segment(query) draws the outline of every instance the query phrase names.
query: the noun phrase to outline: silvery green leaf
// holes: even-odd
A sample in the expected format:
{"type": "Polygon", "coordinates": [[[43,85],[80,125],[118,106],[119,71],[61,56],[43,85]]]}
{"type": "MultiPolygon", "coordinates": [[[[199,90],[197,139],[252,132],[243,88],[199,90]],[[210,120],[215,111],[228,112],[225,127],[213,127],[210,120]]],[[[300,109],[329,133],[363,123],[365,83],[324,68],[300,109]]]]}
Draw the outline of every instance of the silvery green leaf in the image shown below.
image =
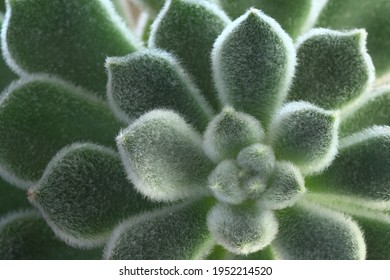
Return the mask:
{"type": "Polygon", "coordinates": [[[283,29],[290,34],[291,38],[295,38],[314,24],[322,8],[326,1],[324,0],[293,0],[295,1],[287,0],[242,0],[238,1],[234,0],[215,0],[228,14],[231,18],[237,18],[246,12],[246,10],[252,7],[259,9],[279,22],[283,29]]]}
{"type": "Polygon", "coordinates": [[[252,204],[248,205],[231,205],[219,203],[212,208],[207,218],[207,223],[210,231],[215,241],[233,253],[246,255],[262,249],[269,245],[276,236],[278,229],[278,223],[271,211],[264,210],[252,204]]]}
{"type": "Polygon", "coordinates": [[[267,186],[266,190],[259,195],[258,201],[262,207],[269,209],[282,209],[294,205],[302,196],[306,191],[303,178],[299,170],[295,166],[288,162],[277,162],[274,171],[270,176],[267,182],[267,186]]]}
{"type": "Polygon", "coordinates": [[[361,29],[357,29],[343,32],[324,29],[313,29],[298,39],[297,46],[297,57],[298,61],[295,78],[289,93],[290,100],[304,100],[326,109],[335,109],[344,107],[352,103],[370,88],[375,78],[375,70],[371,59],[366,50],[366,40],[367,34],[365,30],[361,29]]]}
{"type": "Polygon", "coordinates": [[[115,136],[123,124],[118,121],[105,103],[94,98],[86,92],[63,81],[42,75],[35,75],[24,78],[13,84],[0,96],[0,172],[3,178],[22,187],[28,187],[40,178],[48,162],[62,147],[77,141],[89,141],[115,147],[115,136]]]}
{"type": "Polygon", "coordinates": [[[310,187],[315,192],[339,194],[340,195],[348,195],[371,200],[390,201],[390,127],[384,126],[375,126],[347,137],[340,140],[339,153],[333,162],[331,166],[322,173],[316,176],[306,178],[306,185],[310,187]]]}
{"type": "Polygon", "coordinates": [[[40,210],[46,221],[59,237],[72,246],[88,248],[102,245],[116,225],[124,219],[156,206],[155,204],[145,199],[138,193],[127,179],[122,163],[118,154],[111,149],[93,144],[74,144],[61,150],[49,163],[41,179],[36,185],[29,189],[29,200],[40,210]]]}
{"type": "Polygon", "coordinates": [[[275,20],[255,9],[250,9],[247,13],[228,25],[216,41],[211,55],[214,78],[219,96],[223,104],[232,106],[237,110],[250,114],[259,119],[262,125],[267,128],[272,115],[284,99],[293,76],[295,64],[295,49],[291,39],[275,20]]]}
{"type": "MultiPolygon", "coordinates": [[[[12,72],[8,65],[6,64],[5,60],[1,54],[0,56],[0,74],[1,72],[0,79],[0,91],[6,87],[9,83],[17,78],[16,74],[12,72]]],[[[0,26],[2,25],[4,18],[3,19],[3,14],[1,13],[2,9],[1,8],[3,7],[0,7],[0,26]]],[[[4,1],[0,0],[0,3],[5,3],[4,1]]]]}
{"type": "Polygon", "coordinates": [[[100,259],[102,254],[101,248],[90,250],[78,249],[70,247],[58,239],[46,223],[42,217],[32,210],[11,212],[0,219],[0,260],[67,260],[100,259]]]}
{"type": "Polygon", "coordinates": [[[237,157],[237,162],[239,166],[245,170],[255,172],[265,178],[267,178],[272,172],[274,168],[275,162],[275,156],[271,147],[261,144],[257,143],[249,146],[245,148],[240,151],[237,157]]]}
{"type": "Polygon", "coordinates": [[[365,95],[364,99],[356,106],[345,111],[341,113],[340,133],[343,137],[363,129],[370,127],[374,125],[390,125],[390,86],[383,86],[375,89],[371,92],[365,95]]]}
{"type": "Polygon", "coordinates": [[[12,211],[16,210],[25,209],[31,208],[31,206],[27,199],[27,194],[26,190],[24,190],[8,183],[1,178],[0,179],[0,217],[5,214],[12,211]]]}
{"type": "Polygon", "coordinates": [[[213,114],[207,103],[204,99],[199,90],[193,83],[190,78],[176,60],[176,59],[166,52],[158,50],[147,50],[134,53],[124,57],[107,58],[106,65],[109,77],[108,84],[108,99],[112,108],[121,119],[127,122],[131,122],[146,112],[155,109],[161,108],[174,110],[181,114],[201,131],[203,131],[213,114]]]}
{"type": "Polygon", "coordinates": [[[204,199],[197,201],[191,201],[168,207],[151,212],[144,213],[128,220],[119,225],[113,232],[105,248],[104,259],[110,259],[123,260],[128,259],[135,260],[158,259],[168,259],[172,260],[185,259],[197,259],[206,257],[213,247],[214,243],[212,240],[205,221],[207,214],[212,204],[212,200],[208,199],[204,199]]]}
{"type": "Polygon", "coordinates": [[[107,0],[13,0],[7,0],[7,11],[5,23],[2,33],[3,52],[11,68],[22,76],[28,73],[50,73],[61,77],[94,92],[99,96],[104,96],[107,81],[104,69],[104,64],[106,56],[120,56],[132,52],[141,45],[132,36],[130,32],[115,11],[111,1],[107,0]]]}
{"type": "Polygon", "coordinates": [[[273,120],[270,129],[269,140],[273,147],[276,158],[293,162],[305,174],[317,173],[329,166],[337,154],[339,118],[337,112],[324,110],[309,103],[305,102],[292,102],[286,104],[277,114],[273,120]]]}
{"type": "Polygon", "coordinates": [[[219,108],[219,103],[211,75],[210,55],[214,41],[230,21],[223,11],[216,6],[206,1],[190,0],[168,0],[158,16],[152,27],[149,42],[149,47],[167,50],[177,56],[185,68],[195,80],[195,83],[199,86],[206,98],[214,108],[219,108]]]}
{"type": "Polygon", "coordinates": [[[212,171],[208,178],[209,186],[213,193],[216,198],[221,201],[232,204],[239,204],[246,200],[248,195],[248,191],[241,186],[240,177],[240,170],[236,164],[234,160],[226,160],[219,163],[216,168],[212,171]]]}
{"type": "Polygon", "coordinates": [[[387,51],[390,47],[390,37],[389,20],[390,6],[388,0],[376,0],[372,1],[364,0],[345,0],[341,1],[337,0],[328,0],[326,5],[322,11],[317,23],[318,26],[341,30],[349,29],[358,27],[366,29],[369,35],[368,40],[368,50],[373,59],[377,71],[380,76],[390,70],[390,53],[387,51]]]}
{"type": "Polygon", "coordinates": [[[204,135],[203,146],[204,150],[208,157],[215,162],[219,162],[224,159],[231,158],[235,158],[242,148],[244,148],[252,144],[260,142],[264,136],[264,131],[259,122],[253,117],[247,114],[235,111],[232,107],[227,107],[209,123],[209,124],[204,135]]]}
{"type": "Polygon", "coordinates": [[[207,178],[213,167],[212,163],[203,152],[201,136],[179,115],[171,111],[163,110],[154,110],[142,116],[135,122],[117,136],[117,144],[128,175],[135,186],[141,193],[154,200],[161,201],[173,201],[188,197],[200,195],[208,192],[207,185],[207,178]]]}
{"type": "Polygon", "coordinates": [[[366,248],[363,233],[355,222],[347,216],[337,212],[312,204],[306,202],[277,212],[277,217],[280,225],[278,234],[272,245],[278,258],[285,259],[302,259],[306,260],[311,259],[325,260],[352,259],[364,259],[366,255],[366,248]]]}

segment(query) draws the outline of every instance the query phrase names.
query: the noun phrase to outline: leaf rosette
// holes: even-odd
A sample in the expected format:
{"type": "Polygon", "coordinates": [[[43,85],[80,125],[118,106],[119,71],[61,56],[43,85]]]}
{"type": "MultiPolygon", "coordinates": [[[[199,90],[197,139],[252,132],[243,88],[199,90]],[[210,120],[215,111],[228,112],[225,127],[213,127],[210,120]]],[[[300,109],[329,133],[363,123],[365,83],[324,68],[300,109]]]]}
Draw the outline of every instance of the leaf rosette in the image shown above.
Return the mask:
{"type": "Polygon", "coordinates": [[[72,247],[91,248],[105,246],[103,257],[107,259],[273,258],[278,259],[339,259],[390,258],[387,238],[390,227],[390,111],[386,106],[390,90],[385,87],[374,88],[375,68],[366,48],[367,35],[364,29],[337,31],[313,27],[323,6],[307,1],[296,1],[287,8],[296,15],[293,22],[282,20],[289,10],[276,9],[270,1],[259,1],[259,7],[279,20],[283,26],[257,8],[248,8],[247,1],[218,1],[219,6],[210,1],[168,0],[163,7],[153,1],[136,1],[148,8],[151,17],[156,16],[145,48],[126,31],[108,1],[97,0],[88,5],[75,1],[54,1],[36,16],[42,1],[10,0],[2,34],[4,54],[8,63],[23,78],[6,89],[0,100],[0,174],[7,182],[28,191],[29,200],[40,212],[43,218],[31,214],[15,214],[0,224],[0,241],[8,238],[6,228],[18,226],[17,219],[29,219],[46,231],[39,219],[44,219],[58,237],[72,247]],[[48,25],[61,26],[63,33],[71,33],[77,44],[67,43],[68,48],[60,51],[62,42],[55,39],[62,34],[33,36],[37,30],[48,31],[48,25]],[[107,96],[102,101],[102,62],[106,56],[107,96]],[[22,45],[21,34],[28,35],[34,46],[28,55],[22,45]],[[71,16],[65,29],[60,18],[53,14],[62,8],[71,16]],[[101,36],[93,37],[97,22],[102,30],[101,36]],[[81,13],[88,13],[90,20],[77,20],[81,13]],[[77,57],[90,57],[84,63],[76,63],[77,57]],[[105,33],[115,38],[106,45],[105,33]],[[81,32],[72,34],[77,27],[81,32]]]}

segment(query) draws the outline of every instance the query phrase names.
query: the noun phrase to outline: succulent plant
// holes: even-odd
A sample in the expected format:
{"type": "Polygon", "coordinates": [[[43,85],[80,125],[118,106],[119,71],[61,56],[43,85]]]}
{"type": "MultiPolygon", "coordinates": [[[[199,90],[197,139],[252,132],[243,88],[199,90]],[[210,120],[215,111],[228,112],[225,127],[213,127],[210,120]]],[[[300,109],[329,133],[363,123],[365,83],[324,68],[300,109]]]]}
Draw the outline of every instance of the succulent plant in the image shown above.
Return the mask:
{"type": "Polygon", "coordinates": [[[390,8],[384,0],[368,1],[304,0],[210,1],[202,0],[134,1],[147,12],[138,18],[138,38],[125,23],[108,0],[8,0],[2,31],[1,87],[18,78],[5,88],[0,102],[0,259],[93,259],[389,259],[390,252],[390,87],[386,85],[386,74],[390,69],[390,56],[383,50],[390,42],[386,13],[390,8]]]}

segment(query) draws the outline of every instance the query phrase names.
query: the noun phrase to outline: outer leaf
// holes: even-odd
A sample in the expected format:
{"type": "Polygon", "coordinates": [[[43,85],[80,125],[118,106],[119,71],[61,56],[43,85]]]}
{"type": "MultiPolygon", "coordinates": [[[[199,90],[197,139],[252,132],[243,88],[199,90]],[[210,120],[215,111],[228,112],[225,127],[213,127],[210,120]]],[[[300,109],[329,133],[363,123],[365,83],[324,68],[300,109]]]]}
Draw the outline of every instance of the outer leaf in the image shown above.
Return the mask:
{"type": "Polygon", "coordinates": [[[207,256],[214,244],[208,231],[205,221],[206,215],[213,202],[209,199],[201,199],[203,200],[187,202],[148,213],[143,214],[124,222],[116,228],[106,246],[104,256],[105,259],[116,259],[118,260],[131,259],[143,260],[148,259],[197,259],[207,256]]]}
{"type": "Polygon", "coordinates": [[[192,75],[209,102],[215,108],[219,108],[219,103],[215,91],[211,75],[210,55],[213,44],[216,38],[230,21],[226,15],[219,9],[206,1],[188,0],[168,0],[154,23],[152,27],[149,43],[149,47],[155,48],[156,47],[164,49],[178,56],[182,62],[184,67],[192,75]]]}
{"type": "Polygon", "coordinates": [[[117,136],[117,144],[129,177],[139,191],[153,200],[162,201],[173,201],[207,192],[207,177],[213,168],[213,164],[203,153],[200,135],[191,127],[178,115],[170,111],[156,110],[144,115],[117,136]]]}
{"type": "Polygon", "coordinates": [[[274,118],[272,122],[269,136],[269,140],[273,147],[276,158],[290,161],[300,168],[303,173],[310,174],[321,171],[331,164],[337,153],[339,120],[337,112],[327,111],[305,102],[293,102],[285,105],[274,118]]]}
{"type": "Polygon", "coordinates": [[[308,203],[300,203],[302,204],[277,212],[278,220],[280,224],[279,231],[276,239],[272,244],[276,254],[279,258],[286,259],[330,259],[334,260],[339,259],[364,259],[366,255],[366,249],[363,235],[356,223],[346,216],[336,212],[308,203]]]}
{"type": "Polygon", "coordinates": [[[5,0],[1,0],[0,3],[0,10],[1,12],[5,12],[5,0]]]}
{"type": "Polygon", "coordinates": [[[45,76],[33,76],[21,80],[11,85],[0,98],[0,172],[5,179],[19,186],[28,187],[40,178],[47,164],[60,148],[77,141],[89,141],[111,146],[115,145],[114,139],[122,124],[117,120],[109,109],[103,102],[96,100],[84,92],[65,82],[45,76]]]}
{"type": "Polygon", "coordinates": [[[125,121],[130,122],[137,118],[146,112],[155,109],[162,108],[174,110],[182,114],[186,119],[194,124],[200,131],[204,130],[212,115],[211,109],[189,77],[174,58],[170,55],[162,51],[154,50],[147,50],[138,52],[122,58],[110,58],[105,62],[109,77],[108,86],[108,97],[111,106],[119,117],[125,121]]]}
{"type": "Polygon", "coordinates": [[[328,3],[323,10],[317,24],[318,26],[327,27],[340,30],[355,28],[357,27],[366,29],[369,35],[368,42],[368,46],[369,52],[373,59],[376,68],[379,75],[381,75],[390,70],[390,53],[387,51],[390,47],[390,23],[388,15],[390,11],[390,3],[386,0],[345,0],[341,1],[337,0],[328,0],[328,3]]]}
{"type": "Polygon", "coordinates": [[[213,170],[208,179],[209,183],[209,187],[213,192],[215,197],[224,202],[232,204],[239,204],[246,200],[248,195],[248,190],[242,188],[240,180],[240,170],[236,164],[234,160],[225,160],[218,164],[216,168],[213,170]]]}
{"type": "Polygon", "coordinates": [[[252,144],[260,142],[264,135],[264,131],[259,122],[251,116],[243,113],[237,112],[231,107],[226,108],[210,122],[204,135],[203,148],[208,157],[215,162],[219,162],[224,159],[231,158],[235,158],[242,148],[244,148],[252,144]]]}
{"type": "Polygon", "coordinates": [[[301,198],[306,191],[304,184],[304,180],[301,174],[297,168],[291,164],[287,162],[278,162],[273,173],[268,180],[267,184],[267,188],[264,192],[259,195],[259,202],[261,206],[270,209],[282,209],[294,205],[297,200],[301,198]]]}
{"type": "Polygon", "coordinates": [[[87,250],[76,249],[68,246],[64,243],[56,238],[54,234],[43,219],[33,210],[21,212],[13,212],[3,217],[0,221],[0,259],[5,260],[14,260],[18,259],[31,260],[46,260],[55,259],[60,260],[73,259],[97,259],[101,258],[101,249],[87,250]]]}
{"type": "Polygon", "coordinates": [[[221,245],[230,251],[237,254],[244,254],[244,255],[255,252],[264,248],[269,245],[274,238],[278,230],[278,224],[272,212],[259,208],[255,205],[243,205],[235,206],[219,203],[211,210],[208,216],[207,221],[209,229],[217,243],[221,245]]]}
{"type": "Polygon", "coordinates": [[[154,17],[157,15],[164,5],[164,2],[166,1],[160,0],[131,0],[134,2],[143,10],[146,10],[150,16],[154,17]]]}
{"type": "Polygon", "coordinates": [[[55,74],[93,91],[98,95],[103,96],[105,92],[106,82],[106,74],[104,70],[104,61],[107,56],[119,56],[128,54],[140,46],[131,36],[129,31],[114,10],[112,3],[108,0],[37,0],[33,1],[27,0],[7,0],[8,6],[6,17],[5,27],[2,32],[3,50],[8,63],[20,76],[29,73],[43,72],[55,74]]]}
{"type": "Polygon", "coordinates": [[[295,1],[287,0],[242,0],[238,1],[234,0],[215,0],[232,18],[236,18],[242,15],[248,9],[252,7],[260,9],[280,23],[284,30],[288,32],[294,39],[304,31],[312,26],[317,18],[321,9],[327,0],[293,0],[295,1]]]}
{"type": "Polygon", "coordinates": [[[151,208],[155,205],[138,194],[134,189],[131,183],[127,181],[119,155],[113,150],[92,144],[75,144],[61,150],[48,165],[47,169],[38,184],[29,190],[29,200],[40,209],[47,222],[60,238],[71,245],[81,247],[96,247],[104,242],[117,223],[130,216],[151,208]]]}
{"type": "Polygon", "coordinates": [[[340,194],[350,195],[373,200],[379,200],[390,201],[390,127],[379,127],[377,126],[352,135],[340,141],[339,154],[330,167],[321,174],[317,176],[306,178],[306,184],[311,187],[313,191],[340,194]]]}
{"type": "MultiPolygon", "coordinates": [[[[10,69],[6,63],[3,57],[4,56],[0,56],[0,74],[1,72],[0,79],[0,91],[8,85],[11,81],[16,79],[17,77],[10,69]]],[[[4,7],[0,7],[0,27],[1,26],[3,22],[3,15],[1,12],[2,11],[4,7]]],[[[0,3],[5,3],[4,1],[0,0],[0,3]]]]}
{"type": "Polygon", "coordinates": [[[370,127],[374,125],[390,125],[390,86],[384,86],[375,89],[369,94],[365,95],[365,99],[357,106],[346,111],[342,112],[341,117],[340,132],[342,136],[345,136],[366,128],[370,127]]]}
{"type": "Polygon", "coordinates": [[[212,54],[212,61],[214,78],[220,98],[224,104],[230,105],[239,111],[243,111],[256,117],[260,120],[263,126],[267,127],[271,116],[284,99],[293,75],[295,63],[295,50],[291,39],[282,29],[276,21],[257,10],[252,9],[236,20],[225,29],[215,42],[212,54]]]}
{"type": "Polygon", "coordinates": [[[14,210],[18,210],[22,209],[31,208],[31,206],[27,199],[27,195],[26,191],[16,187],[8,183],[2,179],[0,177],[0,216],[1,216],[5,214],[14,210]]]}
{"type": "Polygon", "coordinates": [[[332,109],[344,107],[354,101],[371,86],[375,78],[375,70],[370,57],[367,53],[366,46],[366,41],[367,33],[363,30],[354,30],[347,32],[341,32],[323,29],[314,29],[300,38],[297,43],[297,47],[298,65],[296,71],[296,76],[289,94],[290,100],[305,100],[317,105],[326,109],[332,109]]]}

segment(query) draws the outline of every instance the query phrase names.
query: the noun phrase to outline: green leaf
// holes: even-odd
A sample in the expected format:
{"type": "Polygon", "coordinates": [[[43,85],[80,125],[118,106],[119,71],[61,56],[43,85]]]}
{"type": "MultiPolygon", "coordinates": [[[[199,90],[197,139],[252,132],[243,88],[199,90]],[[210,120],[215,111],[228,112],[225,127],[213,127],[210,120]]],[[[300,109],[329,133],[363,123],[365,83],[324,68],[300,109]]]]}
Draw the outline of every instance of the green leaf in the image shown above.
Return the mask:
{"type": "Polygon", "coordinates": [[[109,78],[108,83],[108,99],[112,108],[121,119],[127,122],[133,121],[144,113],[157,108],[172,109],[181,114],[201,131],[204,130],[213,114],[211,110],[199,91],[177,61],[168,53],[158,50],[147,50],[137,52],[128,56],[120,58],[116,57],[107,59],[106,64],[109,78]]]}
{"type": "Polygon", "coordinates": [[[26,191],[12,185],[0,178],[0,217],[5,214],[11,211],[16,210],[31,208],[31,206],[27,199],[27,195],[26,191]]]}
{"type": "MultiPolygon", "coordinates": [[[[0,59],[0,74],[1,72],[0,79],[0,91],[6,87],[10,82],[16,79],[17,79],[17,75],[11,71],[11,70],[7,64],[6,64],[5,60],[1,54],[0,59]]],[[[3,15],[1,12],[3,7],[0,7],[0,26],[2,25],[3,21],[3,15]]],[[[4,1],[0,0],[0,3],[5,3],[4,1]]]]}
{"type": "Polygon", "coordinates": [[[41,75],[27,77],[11,85],[2,95],[0,99],[0,172],[6,180],[19,186],[28,187],[40,178],[48,162],[62,147],[77,141],[89,141],[115,147],[115,136],[122,125],[115,117],[106,104],[93,98],[82,90],[60,80],[41,75]]]}
{"type": "Polygon", "coordinates": [[[276,258],[275,254],[273,251],[272,246],[268,246],[263,249],[258,251],[257,252],[246,255],[236,255],[231,259],[244,260],[275,260],[276,258]]]}
{"type": "Polygon", "coordinates": [[[0,0],[0,12],[5,12],[5,1],[7,0],[0,0]]]}
{"type": "Polygon", "coordinates": [[[314,192],[329,193],[344,195],[349,195],[372,200],[390,201],[390,127],[384,126],[375,126],[352,135],[340,141],[339,154],[333,162],[331,166],[322,173],[317,176],[306,178],[306,185],[310,187],[314,192]]]}
{"type": "Polygon", "coordinates": [[[240,181],[240,170],[236,164],[234,160],[227,160],[220,162],[217,166],[212,172],[208,178],[209,183],[209,187],[213,192],[215,197],[219,200],[227,203],[234,204],[239,204],[246,200],[248,196],[248,191],[241,186],[240,181]]]}
{"type": "Polygon", "coordinates": [[[366,91],[370,88],[375,78],[375,70],[371,59],[366,50],[366,40],[367,34],[364,30],[355,29],[351,31],[342,32],[324,29],[314,29],[301,37],[297,43],[297,50],[298,64],[296,70],[296,75],[289,93],[290,100],[304,100],[326,109],[332,109],[341,108],[352,103],[366,91]]]}
{"type": "Polygon", "coordinates": [[[363,234],[356,223],[347,216],[342,214],[313,204],[305,203],[301,203],[292,208],[288,208],[277,212],[277,217],[280,225],[278,234],[272,245],[278,258],[287,259],[302,259],[306,260],[313,259],[325,260],[352,259],[364,259],[366,255],[366,249],[363,234]]]}
{"type": "Polygon", "coordinates": [[[305,174],[317,173],[329,166],[337,154],[339,118],[337,112],[330,111],[326,111],[307,102],[292,102],[287,104],[277,113],[272,122],[270,128],[269,141],[272,145],[276,158],[289,161],[295,164],[305,174]]]}
{"type": "Polygon", "coordinates": [[[234,0],[215,0],[228,14],[231,18],[237,18],[247,11],[246,10],[252,7],[259,9],[276,20],[282,27],[293,38],[295,38],[303,32],[312,27],[319,14],[321,9],[326,1],[327,0],[293,0],[295,1],[287,0],[242,0],[238,1],[234,0]]]}
{"type": "Polygon", "coordinates": [[[316,25],[319,26],[342,30],[354,28],[365,28],[369,34],[368,41],[368,50],[373,59],[378,74],[381,75],[390,70],[390,53],[387,51],[390,47],[390,20],[389,16],[390,10],[390,3],[386,0],[345,0],[341,1],[337,0],[328,0],[327,4],[323,10],[316,25]]]}
{"type": "Polygon", "coordinates": [[[374,125],[390,125],[390,86],[383,86],[375,89],[368,94],[366,94],[364,99],[356,106],[348,110],[342,111],[341,115],[340,132],[341,136],[346,136],[350,134],[354,133],[362,129],[370,127],[374,125]]]}
{"type": "Polygon", "coordinates": [[[272,172],[274,168],[275,162],[275,156],[271,147],[265,145],[259,144],[253,144],[241,150],[237,157],[237,162],[239,166],[245,170],[257,173],[259,175],[264,178],[268,178],[268,177],[272,172]]]}
{"type": "Polygon", "coordinates": [[[177,56],[180,60],[185,68],[195,80],[195,83],[199,86],[206,98],[215,109],[219,107],[219,103],[211,75],[210,55],[214,41],[230,21],[226,15],[216,6],[205,1],[187,0],[168,0],[153,25],[151,31],[149,43],[149,47],[154,48],[161,48],[170,52],[177,56]]]}
{"type": "Polygon", "coordinates": [[[29,189],[29,199],[42,213],[46,221],[60,238],[72,246],[83,247],[95,247],[104,243],[115,226],[124,219],[130,216],[152,208],[156,205],[146,200],[137,192],[126,178],[122,163],[118,154],[112,150],[104,147],[92,144],[74,144],[63,149],[52,159],[40,181],[33,187],[29,189]]]}
{"type": "Polygon", "coordinates": [[[90,250],[76,249],[68,246],[64,243],[56,238],[54,234],[43,219],[33,210],[20,212],[12,212],[5,216],[0,220],[0,259],[5,260],[80,260],[101,259],[101,248],[90,250]]]}
{"type": "Polygon", "coordinates": [[[306,191],[303,178],[299,170],[295,166],[290,163],[286,162],[277,162],[274,171],[271,175],[267,182],[267,187],[265,191],[259,195],[258,201],[262,207],[269,209],[282,209],[294,205],[302,196],[306,191]]]}
{"type": "Polygon", "coordinates": [[[4,29],[2,33],[3,47],[3,52],[6,56],[8,64],[20,75],[26,75],[26,73],[38,73],[42,72],[54,74],[93,91],[100,96],[104,96],[107,81],[104,67],[105,57],[110,56],[120,56],[135,51],[139,46],[115,11],[111,2],[107,0],[24,0],[7,0],[8,6],[4,29]]]}
{"type": "Polygon", "coordinates": [[[207,214],[212,204],[212,200],[208,199],[203,199],[199,201],[192,201],[169,207],[152,212],[142,214],[129,220],[124,222],[115,229],[110,238],[106,246],[104,254],[104,259],[112,259],[121,260],[130,259],[135,260],[158,259],[168,259],[172,260],[183,259],[197,259],[206,257],[215,244],[212,240],[205,221],[207,214]]]}
{"type": "Polygon", "coordinates": [[[217,243],[221,245],[233,253],[246,255],[262,249],[269,245],[274,238],[278,230],[278,223],[271,211],[264,210],[253,204],[247,205],[240,205],[236,206],[219,203],[210,211],[207,220],[209,229],[217,243]]]}
{"type": "Polygon", "coordinates": [[[207,178],[213,167],[213,165],[203,152],[201,136],[177,114],[171,111],[155,110],[142,116],[125,130],[121,132],[117,138],[117,144],[129,177],[139,191],[151,199],[158,201],[174,201],[187,197],[191,197],[203,194],[208,191],[207,186],[207,178]]]}
{"type": "Polygon", "coordinates": [[[236,112],[232,107],[227,107],[209,123],[209,124],[204,135],[203,147],[205,152],[209,158],[218,163],[224,159],[231,158],[235,158],[242,148],[244,148],[252,144],[260,142],[264,135],[263,129],[258,121],[253,117],[247,114],[236,112]]]}
{"type": "Polygon", "coordinates": [[[225,29],[215,42],[213,51],[211,56],[215,83],[222,103],[233,106],[237,110],[250,114],[258,118],[263,126],[267,127],[271,116],[284,99],[293,76],[295,64],[295,50],[291,39],[282,29],[276,21],[256,9],[252,9],[236,20],[225,29]]]}

